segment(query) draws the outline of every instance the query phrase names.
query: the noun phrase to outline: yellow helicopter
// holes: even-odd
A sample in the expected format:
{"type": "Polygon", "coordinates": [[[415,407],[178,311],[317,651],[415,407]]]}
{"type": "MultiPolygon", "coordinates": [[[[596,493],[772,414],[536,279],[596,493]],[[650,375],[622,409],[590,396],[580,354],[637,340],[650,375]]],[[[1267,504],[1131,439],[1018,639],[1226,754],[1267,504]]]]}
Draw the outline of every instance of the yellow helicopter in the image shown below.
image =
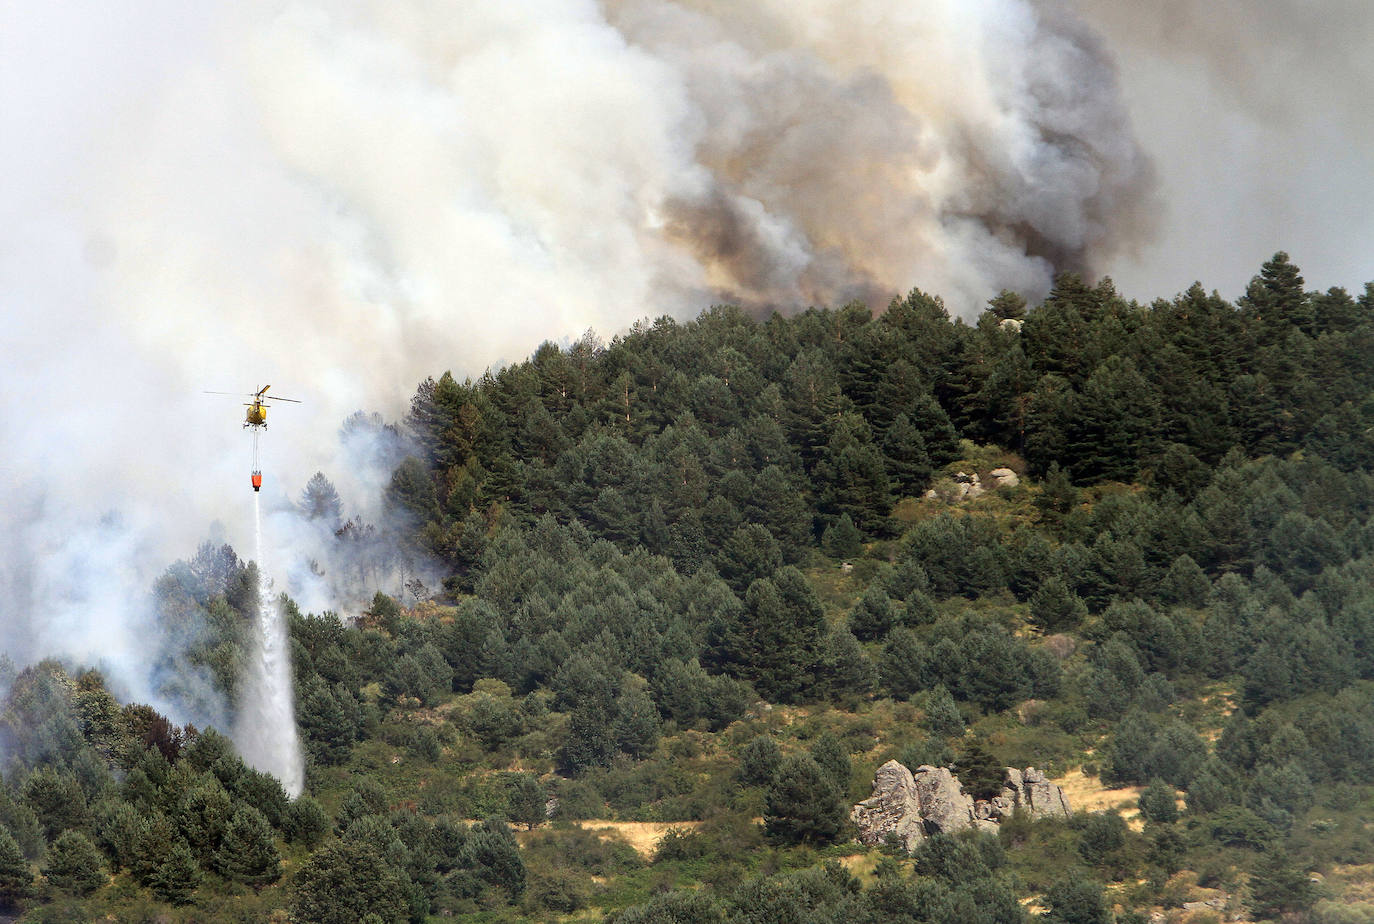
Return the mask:
{"type": "MultiPolygon", "coordinates": [[[[259,455],[258,442],[259,431],[266,429],[267,406],[266,402],[273,401],[296,403],[303,403],[299,400],[276,396],[267,396],[266,393],[271,386],[267,385],[256,392],[244,395],[252,400],[244,404],[247,409],[243,427],[253,429],[253,466],[251,474],[251,483],[255,492],[260,491],[262,481],[262,477],[258,462],[259,455]]],[[[207,394],[224,395],[236,395],[236,393],[206,391],[207,394]]]]}

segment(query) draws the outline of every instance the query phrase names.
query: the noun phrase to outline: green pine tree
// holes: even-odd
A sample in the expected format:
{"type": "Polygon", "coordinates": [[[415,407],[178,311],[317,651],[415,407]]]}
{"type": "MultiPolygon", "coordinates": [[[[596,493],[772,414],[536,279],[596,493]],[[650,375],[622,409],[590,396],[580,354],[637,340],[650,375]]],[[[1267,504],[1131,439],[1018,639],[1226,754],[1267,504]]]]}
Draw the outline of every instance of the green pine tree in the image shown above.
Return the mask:
{"type": "Polygon", "coordinates": [[[851,559],[860,556],[863,550],[861,533],[848,513],[842,513],[835,522],[826,528],[821,538],[821,547],[826,554],[835,559],[851,559]]]}
{"type": "Polygon", "coordinates": [[[895,619],[894,609],[890,600],[881,586],[875,582],[868,587],[848,615],[849,630],[861,641],[871,641],[883,638],[893,626],[895,619]]]}
{"type": "Polygon", "coordinates": [[[172,845],[163,862],[150,872],[147,883],[156,897],[173,905],[183,905],[189,903],[203,879],[203,875],[190,848],[180,841],[172,845]]]}
{"type": "Polygon", "coordinates": [[[1258,919],[1273,919],[1292,913],[1300,913],[1310,910],[1317,897],[1316,889],[1308,873],[1279,849],[1272,849],[1264,855],[1251,873],[1249,909],[1258,919]]]}
{"type": "Polygon", "coordinates": [[[7,829],[0,827],[0,906],[11,910],[21,901],[33,894],[33,872],[27,860],[23,855],[19,846],[7,829]]]}
{"type": "Polygon", "coordinates": [[[779,767],[772,784],[766,791],[765,829],[769,837],[783,843],[800,843],[823,844],[834,840],[842,829],[846,810],[840,799],[841,794],[833,779],[809,756],[796,755],[785,759],[779,767]]]}
{"type": "Polygon", "coordinates": [[[99,851],[84,834],[74,829],[65,832],[50,846],[44,868],[44,873],[49,883],[60,890],[78,895],[87,895],[103,885],[107,880],[99,851]]]}
{"type": "Polygon", "coordinates": [[[281,857],[276,845],[273,831],[265,815],[252,805],[240,805],[235,809],[226,826],[223,840],[214,857],[214,868],[225,878],[252,886],[261,886],[275,881],[281,876],[281,857]]]}
{"type": "Polygon", "coordinates": [[[288,905],[292,921],[308,921],[314,924],[357,924],[372,917],[383,924],[400,924],[408,918],[405,881],[401,872],[386,862],[372,845],[350,842],[339,842],[324,846],[313,854],[291,881],[288,905]]]}
{"type": "Polygon", "coordinates": [[[1164,824],[1168,824],[1177,820],[1178,816],[1176,796],[1173,787],[1157,777],[1151,780],[1149,784],[1142,792],[1139,798],[1139,805],[1142,816],[1149,821],[1164,824]]]}

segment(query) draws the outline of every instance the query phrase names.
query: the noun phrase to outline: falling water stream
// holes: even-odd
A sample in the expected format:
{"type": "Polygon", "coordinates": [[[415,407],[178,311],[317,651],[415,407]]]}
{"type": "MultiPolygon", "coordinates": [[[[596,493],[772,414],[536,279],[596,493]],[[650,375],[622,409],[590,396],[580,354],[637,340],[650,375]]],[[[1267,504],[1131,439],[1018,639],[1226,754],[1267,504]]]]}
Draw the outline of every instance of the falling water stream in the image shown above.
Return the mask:
{"type": "Polygon", "coordinates": [[[252,767],[270,773],[280,781],[289,796],[295,799],[304,787],[303,759],[296,727],[288,641],[280,607],[271,593],[264,562],[260,502],[260,494],[254,491],[254,559],[257,565],[258,610],[254,633],[254,648],[239,706],[234,738],[244,760],[252,767]]]}

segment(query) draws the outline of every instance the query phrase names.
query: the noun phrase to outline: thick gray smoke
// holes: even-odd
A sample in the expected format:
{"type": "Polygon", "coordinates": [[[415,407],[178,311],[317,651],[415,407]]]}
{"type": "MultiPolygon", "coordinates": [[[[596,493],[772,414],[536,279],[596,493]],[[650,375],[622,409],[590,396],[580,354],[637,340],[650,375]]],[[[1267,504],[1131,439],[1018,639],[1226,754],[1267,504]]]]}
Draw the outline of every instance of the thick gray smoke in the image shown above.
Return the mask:
{"type": "Polygon", "coordinates": [[[1118,0],[1070,0],[1070,5],[1100,29],[1119,59],[1124,100],[1157,168],[1162,196],[1161,233],[1131,259],[1117,260],[1111,273],[1129,294],[1142,298],[1172,294],[1197,280],[1229,297],[1237,296],[1262,262],[1279,249],[1288,251],[1310,281],[1321,286],[1343,285],[1355,292],[1374,276],[1368,243],[1374,236],[1374,211],[1367,206],[1374,169],[1374,122],[1368,101],[1374,92],[1374,62],[1367,50],[1374,28],[1374,5],[1362,0],[1164,0],[1154,3],[1123,3],[1118,0]]]}
{"type": "Polygon", "coordinates": [[[653,0],[622,0],[609,4],[611,25],[665,66],[690,103],[691,118],[682,126],[691,142],[690,188],[675,190],[664,204],[669,238],[687,247],[721,297],[771,307],[834,303],[855,294],[882,306],[892,294],[916,284],[939,293],[963,312],[974,312],[1003,286],[1043,294],[1053,269],[1088,270],[1150,229],[1150,170],[1130,131],[1108,55],[1081,22],[1025,2],[866,2],[664,3],[653,0]]]}
{"type": "MultiPolygon", "coordinates": [[[[450,368],[461,375],[525,356],[543,339],[575,337],[590,326],[608,337],[645,315],[692,316],[718,298],[786,311],[861,295],[878,303],[918,285],[968,314],[1003,287],[1041,294],[1056,267],[1103,269],[1149,227],[1151,173],[1129,126],[1108,53],[1082,21],[1029,0],[768,0],[755,3],[553,0],[464,5],[408,0],[138,0],[108,10],[64,0],[0,7],[0,296],[4,301],[0,482],[3,493],[3,645],[21,658],[56,652],[103,664],[134,695],[157,702],[142,656],[147,629],[141,604],[155,575],[206,537],[250,549],[249,444],[236,402],[200,392],[273,389],[306,402],[273,410],[263,444],[264,493],[277,587],[294,586],[332,534],[283,514],[317,468],[338,484],[348,515],[371,515],[384,467],[359,466],[339,447],[338,423],[359,407],[398,417],[421,377],[450,368]]],[[[315,610],[367,588],[339,588],[336,575],[302,584],[315,610]]]]}

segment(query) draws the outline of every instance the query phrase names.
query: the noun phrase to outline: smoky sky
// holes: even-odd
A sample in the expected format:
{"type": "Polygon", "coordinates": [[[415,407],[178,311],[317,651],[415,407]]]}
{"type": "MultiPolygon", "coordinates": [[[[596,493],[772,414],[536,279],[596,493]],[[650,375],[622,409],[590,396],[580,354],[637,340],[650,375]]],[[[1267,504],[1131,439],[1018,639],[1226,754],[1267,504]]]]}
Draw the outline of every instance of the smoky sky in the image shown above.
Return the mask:
{"type": "Polygon", "coordinates": [[[1374,90],[1374,61],[1368,54],[1369,37],[1374,34],[1374,6],[1359,0],[1214,0],[1170,0],[1149,4],[1126,4],[1103,0],[1072,0],[1070,5],[1102,35],[1117,59],[1123,92],[1138,138],[1151,155],[1160,180],[1160,233],[1133,253],[1120,255],[1110,271],[1129,294],[1144,299],[1180,291],[1196,280],[1230,298],[1239,294],[1262,262],[1279,249],[1289,252],[1312,288],[1342,286],[1356,292],[1374,277],[1368,242],[1374,238],[1374,213],[1367,207],[1374,181],[1374,116],[1368,102],[1374,90]]]}
{"type": "Polygon", "coordinates": [[[786,312],[862,298],[877,307],[915,286],[942,296],[952,311],[970,318],[1003,287],[1041,296],[1057,269],[1114,274],[1134,296],[1172,295],[1196,278],[1233,296],[1273,249],[1288,248],[1314,283],[1355,285],[1370,126],[1355,102],[1370,73],[1354,47],[1371,25],[1362,5],[1284,2],[1156,5],[1020,0],[619,0],[444,4],[415,0],[135,1],[110,11],[63,0],[0,7],[0,297],[4,303],[0,477],[0,621],[10,651],[104,659],[134,691],[148,688],[140,658],[147,589],[160,570],[207,538],[249,546],[248,441],[237,402],[201,392],[272,389],[304,402],[272,410],[263,443],[266,569],[282,585],[322,536],[291,523],[286,509],[317,468],[338,484],[350,514],[373,512],[385,467],[360,464],[338,442],[339,422],[359,408],[398,418],[422,377],[451,369],[460,377],[527,356],[543,339],[574,340],[589,327],[608,338],[645,316],[687,319],[719,300],[786,312]],[[1320,54],[1333,31],[1350,61],[1320,54]]]}

